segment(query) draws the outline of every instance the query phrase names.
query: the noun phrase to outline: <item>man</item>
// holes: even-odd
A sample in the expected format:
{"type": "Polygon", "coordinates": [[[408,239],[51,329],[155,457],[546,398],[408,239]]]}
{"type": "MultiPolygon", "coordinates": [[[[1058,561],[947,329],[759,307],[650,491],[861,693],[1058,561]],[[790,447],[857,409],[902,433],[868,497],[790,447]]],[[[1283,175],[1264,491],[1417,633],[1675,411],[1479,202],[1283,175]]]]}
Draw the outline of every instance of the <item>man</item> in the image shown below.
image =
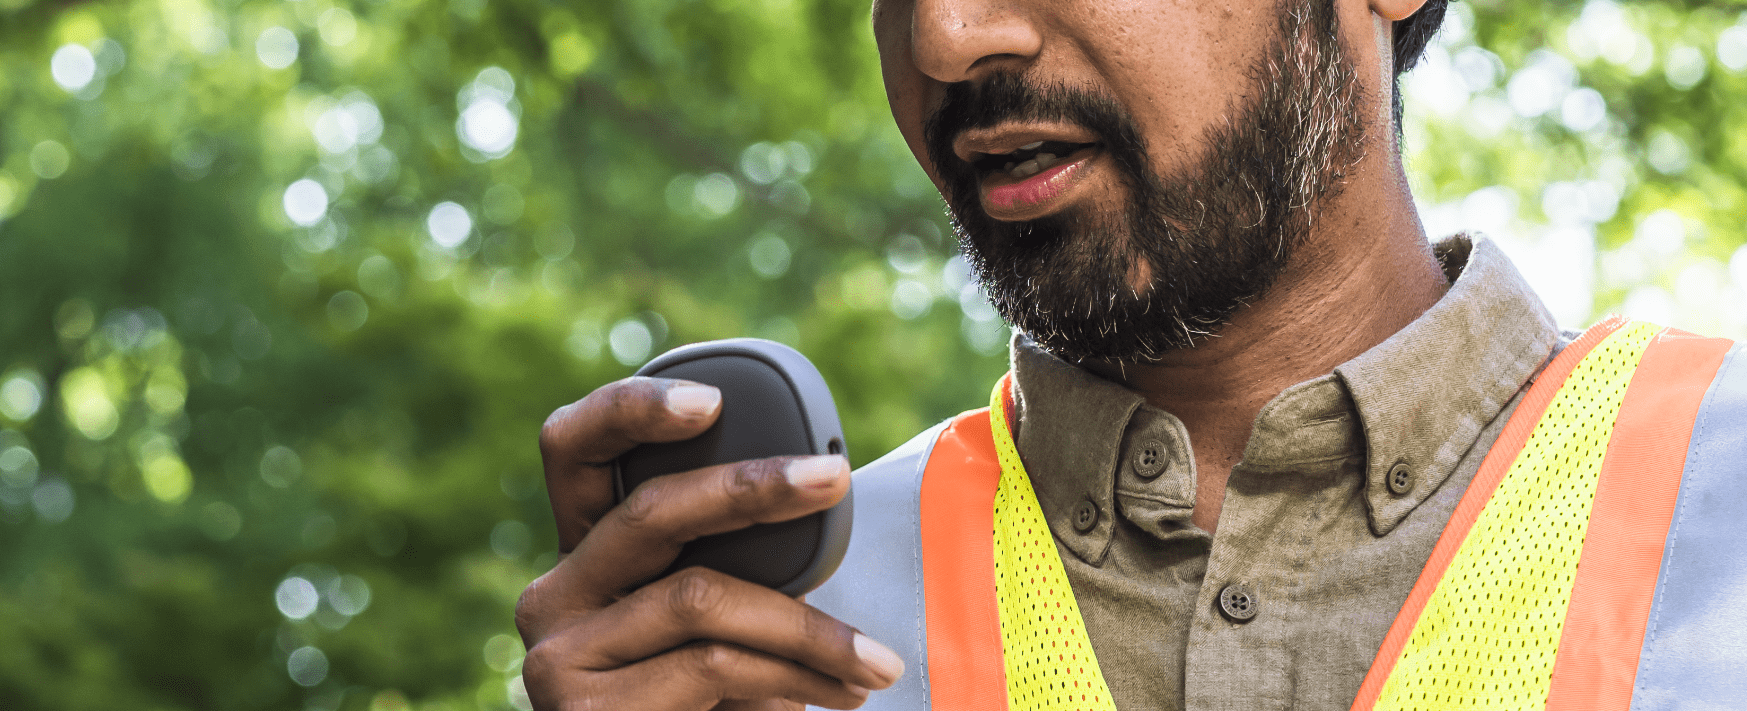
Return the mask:
{"type": "Polygon", "coordinates": [[[1728,343],[1677,338],[1647,326],[1611,322],[1579,339],[1561,333],[1518,274],[1488,241],[1426,242],[1399,158],[1395,78],[1415,60],[1442,17],[1443,0],[1289,0],[1234,4],[1096,0],[878,0],[872,13],[893,118],[944,197],[984,290],[1016,329],[1011,377],[998,386],[990,411],[966,413],[857,473],[856,532],[842,570],[806,602],[696,568],[653,581],[688,539],[821,510],[845,495],[850,475],[841,457],[781,458],[713,467],[654,480],[613,507],[607,462],[636,443],[682,440],[709,426],[721,403],[711,387],[628,378],[555,412],[540,437],[565,560],[525,592],[517,617],[530,651],[523,674],[536,707],[674,709],[791,707],[1208,709],[1579,705],[1559,684],[1601,694],[1665,693],[1709,668],[1689,654],[1712,630],[1674,639],[1643,631],[1685,603],[1647,603],[1655,582],[1685,575],[1684,557],[1602,556],[1627,546],[1584,544],[1592,504],[1599,537],[1662,553],[1684,459],[1630,460],[1655,446],[1609,445],[1609,427],[1672,450],[1734,391],[1699,402],[1723,376],[1728,343]],[[1587,571],[1625,569],[1644,603],[1590,603],[1599,584],[1575,575],[1580,557],[1587,571]],[[1621,495],[1610,472],[1665,471],[1653,494],[1621,495]],[[1622,646],[1614,630],[1637,635],[1622,692],[1615,657],[1587,653],[1622,646]],[[1683,416],[1635,403],[1676,391],[1683,416]],[[1620,606],[1645,608],[1636,625],[1618,623],[1620,606]],[[1662,527],[1653,540],[1614,525],[1662,527]],[[1624,500],[1662,513],[1619,515],[1624,500]]]}

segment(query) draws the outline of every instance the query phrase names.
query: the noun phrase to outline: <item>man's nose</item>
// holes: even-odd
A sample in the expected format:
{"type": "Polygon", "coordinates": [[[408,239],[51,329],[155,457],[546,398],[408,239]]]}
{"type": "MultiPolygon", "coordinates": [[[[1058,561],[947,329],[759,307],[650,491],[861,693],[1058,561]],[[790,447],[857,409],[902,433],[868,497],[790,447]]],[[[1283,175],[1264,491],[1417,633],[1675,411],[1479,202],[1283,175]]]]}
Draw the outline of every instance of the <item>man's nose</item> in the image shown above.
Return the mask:
{"type": "Polygon", "coordinates": [[[929,77],[946,84],[978,79],[997,68],[1020,72],[1035,59],[1042,48],[1043,40],[1025,3],[1008,0],[915,0],[912,18],[912,49],[916,66],[929,77]]]}

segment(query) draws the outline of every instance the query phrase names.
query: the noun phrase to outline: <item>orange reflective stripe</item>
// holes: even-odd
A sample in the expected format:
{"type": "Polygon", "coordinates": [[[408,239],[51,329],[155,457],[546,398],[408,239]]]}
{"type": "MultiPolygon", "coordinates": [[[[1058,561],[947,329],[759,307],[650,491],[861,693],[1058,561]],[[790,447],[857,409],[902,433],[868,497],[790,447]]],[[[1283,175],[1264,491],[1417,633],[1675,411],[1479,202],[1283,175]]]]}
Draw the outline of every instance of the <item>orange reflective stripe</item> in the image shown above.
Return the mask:
{"type": "Polygon", "coordinates": [[[1554,396],[1581,359],[1605,338],[1625,324],[1625,318],[1613,317],[1593,327],[1566,348],[1542,371],[1509,420],[1458,504],[1435,546],[1425,567],[1387,633],[1351,707],[1355,711],[1369,711],[1374,707],[1410,636],[1417,621],[1451,561],[1501,480],[1508,471],[1554,396]]]}
{"type": "Polygon", "coordinates": [[[927,463],[921,487],[920,514],[927,649],[927,670],[932,708],[943,711],[1007,711],[1006,684],[996,604],[992,545],[993,503],[1001,472],[996,456],[988,409],[984,408],[960,414],[939,436],[927,463]]]}
{"type": "Polygon", "coordinates": [[[1622,710],[1629,708],[1649,612],[1697,411],[1731,344],[1729,340],[1705,338],[1670,329],[1659,334],[1644,355],[1625,394],[1597,486],[1594,502],[1557,654],[1546,708],[1550,711],[1622,710]]]}

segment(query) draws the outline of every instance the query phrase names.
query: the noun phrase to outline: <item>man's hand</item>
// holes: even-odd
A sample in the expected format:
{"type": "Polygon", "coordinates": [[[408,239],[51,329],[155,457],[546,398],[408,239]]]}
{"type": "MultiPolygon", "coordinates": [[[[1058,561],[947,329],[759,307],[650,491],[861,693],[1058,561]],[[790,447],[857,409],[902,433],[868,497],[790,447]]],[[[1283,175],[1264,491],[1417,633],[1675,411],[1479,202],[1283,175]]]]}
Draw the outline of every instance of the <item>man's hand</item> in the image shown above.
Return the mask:
{"type": "Polygon", "coordinates": [[[689,568],[657,580],[687,541],[752,525],[792,519],[831,507],[849,491],[849,466],[842,456],[781,457],[713,466],[651,479],[614,507],[610,461],[639,443],[683,441],[700,433],[716,421],[721,394],[713,387],[682,381],[634,377],[612,383],[553,413],[541,430],[540,447],[564,559],[525,590],[516,609],[517,623],[528,651],[522,674],[535,709],[632,709],[794,708],[800,703],[844,710],[860,706],[872,688],[886,688],[902,673],[903,663],[893,652],[828,615],[773,590],[704,568],[689,568]]]}

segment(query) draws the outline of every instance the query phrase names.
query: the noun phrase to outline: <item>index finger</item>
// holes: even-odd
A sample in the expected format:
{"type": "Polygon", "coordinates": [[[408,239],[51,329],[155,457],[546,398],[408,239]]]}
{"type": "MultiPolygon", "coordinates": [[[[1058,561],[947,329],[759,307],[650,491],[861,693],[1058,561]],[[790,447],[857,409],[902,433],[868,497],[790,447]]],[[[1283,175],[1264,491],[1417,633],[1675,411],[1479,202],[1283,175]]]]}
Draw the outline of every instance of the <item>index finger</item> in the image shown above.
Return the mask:
{"type": "Polygon", "coordinates": [[[690,381],[632,376],[600,387],[579,401],[553,411],[542,427],[539,440],[546,482],[557,525],[561,552],[569,552],[614,501],[609,467],[613,459],[639,444],[678,441],[697,436],[714,423],[720,411],[721,396],[719,389],[690,381]]]}

